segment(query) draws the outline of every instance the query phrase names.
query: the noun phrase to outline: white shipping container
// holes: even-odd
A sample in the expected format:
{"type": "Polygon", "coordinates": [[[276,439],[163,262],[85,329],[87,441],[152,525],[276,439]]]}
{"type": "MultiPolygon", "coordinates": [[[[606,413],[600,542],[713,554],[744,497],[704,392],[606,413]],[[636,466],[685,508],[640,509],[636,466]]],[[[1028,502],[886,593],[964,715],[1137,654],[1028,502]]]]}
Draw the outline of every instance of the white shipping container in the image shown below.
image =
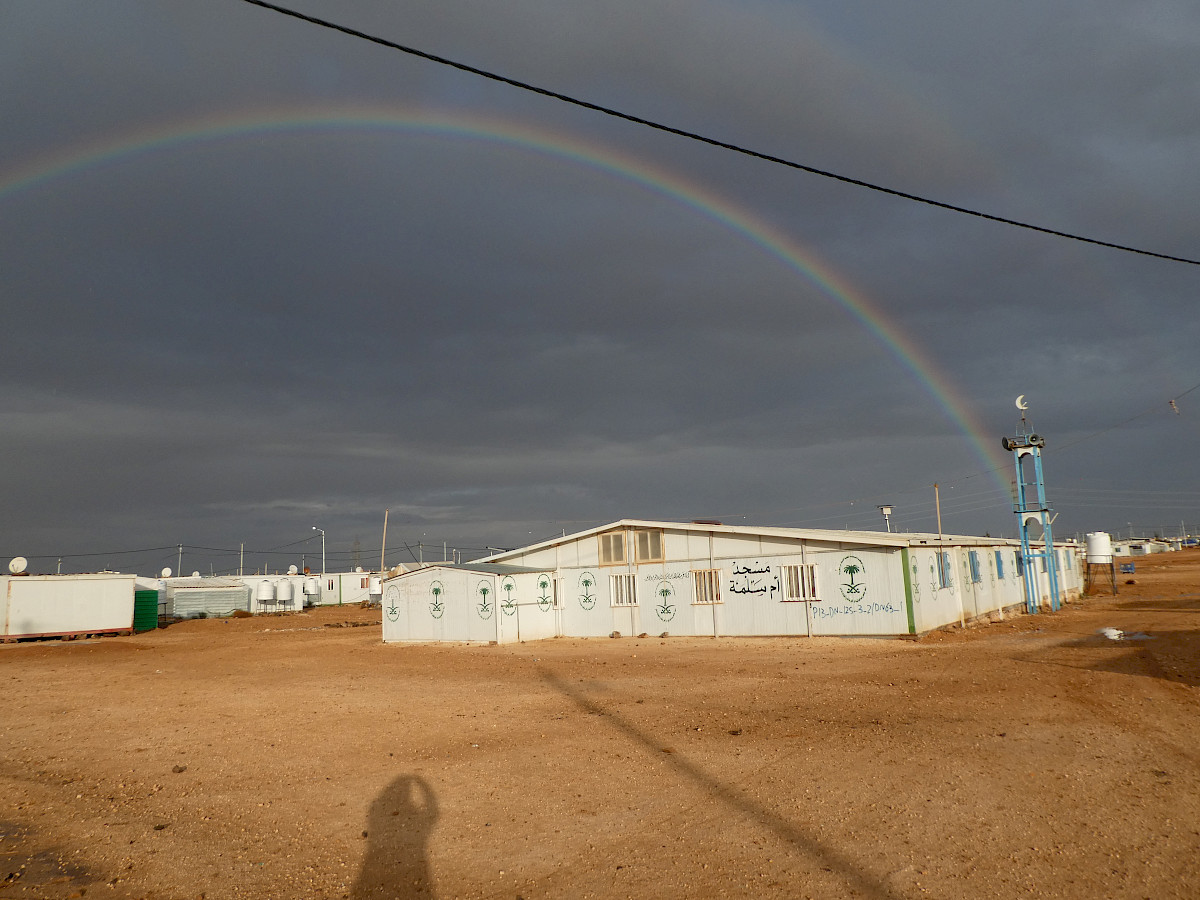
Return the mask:
{"type": "Polygon", "coordinates": [[[134,593],[137,575],[106,574],[72,575],[17,576],[5,577],[3,635],[10,638],[63,636],[133,631],[134,593]]]}

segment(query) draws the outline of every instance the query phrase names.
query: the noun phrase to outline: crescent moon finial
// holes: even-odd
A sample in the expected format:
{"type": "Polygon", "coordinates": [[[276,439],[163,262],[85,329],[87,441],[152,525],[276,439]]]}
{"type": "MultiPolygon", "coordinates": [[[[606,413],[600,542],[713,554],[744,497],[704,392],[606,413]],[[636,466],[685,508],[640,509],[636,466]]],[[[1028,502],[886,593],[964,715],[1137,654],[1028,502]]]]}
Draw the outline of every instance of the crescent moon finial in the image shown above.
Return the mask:
{"type": "Polygon", "coordinates": [[[1028,404],[1025,400],[1025,395],[1024,394],[1017,396],[1015,403],[1017,409],[1023,411],[1028,409],[1028,404]]]}

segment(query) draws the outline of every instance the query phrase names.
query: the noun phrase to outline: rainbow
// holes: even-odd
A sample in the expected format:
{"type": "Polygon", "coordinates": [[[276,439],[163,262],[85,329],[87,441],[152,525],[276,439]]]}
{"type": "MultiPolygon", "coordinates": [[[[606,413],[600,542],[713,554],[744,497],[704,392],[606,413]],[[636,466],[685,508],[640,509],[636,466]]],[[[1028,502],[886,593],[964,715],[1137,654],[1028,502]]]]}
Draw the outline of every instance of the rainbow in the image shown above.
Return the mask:
{"type": "Polygon", "coordinates": [[[61,152],[0,174],[0,201],[59,178],[139,155],[167,150],[183,145],[247,137],[308,131],[385,130],[430,134],[497,143],[544,154],[606,172],[668,197],[739,234],[811,282],[878,341],[941,408],[954,427],[962,433],[998,488],[1007,496],[1007,481],[998,474],[1010,465],[970,411],[968,403],[910,337],[848,281],[771,224],[697,184],[606,147],[585,143],[562,135],[478,115],[389,108],[328,108],[227,115],[176,122],[61,152]]]}

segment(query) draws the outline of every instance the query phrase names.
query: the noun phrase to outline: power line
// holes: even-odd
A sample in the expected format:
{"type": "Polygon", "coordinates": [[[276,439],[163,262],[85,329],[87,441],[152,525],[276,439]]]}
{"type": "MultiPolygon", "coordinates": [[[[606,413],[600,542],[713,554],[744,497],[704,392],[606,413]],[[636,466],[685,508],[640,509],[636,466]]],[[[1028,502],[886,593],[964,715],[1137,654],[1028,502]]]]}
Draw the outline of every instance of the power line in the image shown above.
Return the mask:
{"type": "Polygon", "coordinates": [[[629,122],[740,154],[899,198],[998,223],[1121,251],[1187,264],[1200,265],[1200,260],[1180,257],[1079,235],[1004,217],[940,201],[818,168],[627,113],[427,52],[261,0],[244,0],[244,2],[436,63],[629,122]]]}
{"type": "Polygon", "coordinates": [[[97,557],[104,557],[157,552],[168,550],[175,552],[179,545],[172,545],[168,547],[159,547],[99,552],[64,554],[50,554],[30,555],[26,554],[26,558],[33,560],[48,559],[73,559],[97,557]]]}

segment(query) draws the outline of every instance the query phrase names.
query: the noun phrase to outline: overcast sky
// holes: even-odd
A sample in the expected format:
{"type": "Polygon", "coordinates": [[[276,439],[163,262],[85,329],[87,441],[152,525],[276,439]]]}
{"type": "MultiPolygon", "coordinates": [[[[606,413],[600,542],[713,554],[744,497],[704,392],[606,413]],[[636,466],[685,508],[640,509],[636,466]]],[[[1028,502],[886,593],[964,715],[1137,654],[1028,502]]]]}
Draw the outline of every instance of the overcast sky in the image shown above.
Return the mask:
{"type": "MultiPolygon", "coordinates": [[[[1083,244],[947,212],[649,130],[232,0],[192,3],[7,0],[0,7],[0,275],[3,314],[0,552],[33,557],[32,570],[156,569],[177,563],[177,551],[115,552],[185,544],[183,570],[237,567],[232,556],[195,549],[248,547],[247,568],[320,558],[313,525],[326,529],[330,568],[378,564],[385,507],[390,562],[411,559],[407,547],[508,547],[624,517],[881,530],[883,502],[900,530],[936,531],[933,483],[939,483],[945,532],[1015,535],[1011,462],[999,443],[1020,421],[1013,399],[1026,395],[1031,425],[1046,437],[1045,472],[1057,535],[1200,528],[1200,389],[1200,267],[1083,244]]],[[[294,0],[294,8],[404,44],[639,116],[894,189],[1090,237],[1193,259],[1200,255],[1200,5],[1190,2],[763,2],[294,0]]]]}

